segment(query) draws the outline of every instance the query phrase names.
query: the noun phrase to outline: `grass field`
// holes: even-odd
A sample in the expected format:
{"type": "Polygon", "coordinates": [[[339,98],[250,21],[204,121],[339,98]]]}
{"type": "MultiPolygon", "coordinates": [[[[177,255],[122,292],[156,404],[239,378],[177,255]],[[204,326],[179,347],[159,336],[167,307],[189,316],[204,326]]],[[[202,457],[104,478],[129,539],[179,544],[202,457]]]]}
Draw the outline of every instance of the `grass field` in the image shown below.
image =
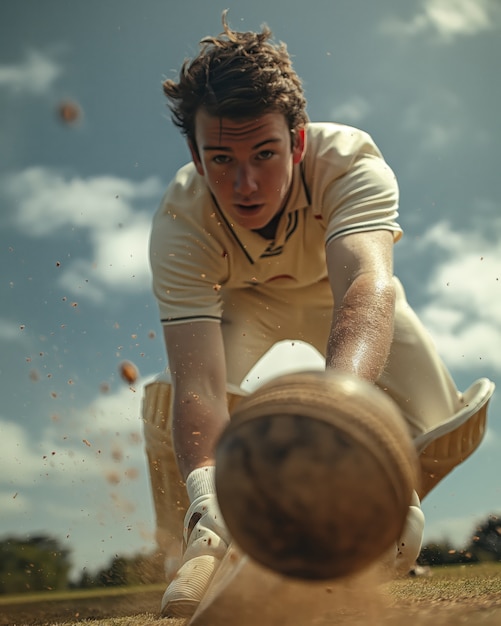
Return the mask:
{"type": "MultiPolygon", "coordinates": [[[[407,578],[385,584],[377,595],[379,601],[368,609],[366,588],[360,598],[360,602],[352,603],[350,609],[331,610],[329,614],[304,623],[304,626],[410,626],[454,626],[462,624],[497,626],[501,625],[501,563],[452,567],[434,568],[430,577],[407,578]]],[[[102,590],[97,594],[95,590],[60,593],[28,594],[0,598],[0,626],[77,626],[85,622],[102,626],[184,626],[186,620],[160,619],[158,613],[159,602],[163,591],[163,586],[153,586],[102,590]]],[[[281,622],[271,623],[260,621],[260,609],[256,606],[254,623],[258,626],[288,626],[281,622]]],[[[239,616],[234,614],[220,624],[239,626],[239,616]]]]}

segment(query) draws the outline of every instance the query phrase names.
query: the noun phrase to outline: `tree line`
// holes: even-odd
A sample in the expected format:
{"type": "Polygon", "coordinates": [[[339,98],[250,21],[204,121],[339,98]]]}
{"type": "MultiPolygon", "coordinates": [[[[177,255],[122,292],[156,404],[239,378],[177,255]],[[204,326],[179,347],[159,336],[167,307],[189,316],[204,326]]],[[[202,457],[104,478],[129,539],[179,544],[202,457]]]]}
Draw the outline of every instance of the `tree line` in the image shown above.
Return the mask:
{"type": "MultiPolygon", "coordinates": [[[[71,564],[71,550],[62,547],[58,539],[43,535],[24,538],[10,537],[0,541],[0,594],[10,594],[27,592],[139,585],[165,582],[163,556],[156,552],[135,555],[131,557],[115,556],[105,567],[92,572],[84,568],[76,581],[70,579],[71,564]]],[[[476,528],[465,549],[457,549],[447,541],[425,545],[421,551],[418,561],[419,565],[432,566],[472,563],[488,561],[501,561],[501,515],[492,514],[476,528]]]]}
{"type": "Polygon", "coordinates": [[[27,538],[9,537],[0,541],[0,594],[12,594],[41,591],[58,591],[72,589],[87,589],[96,587],[127,586],[165,582],[163,558],[160,553],[139,554],[131,557],[115,556],[106,567],[93,572],[84,567],[76,580],[69,578],[72,567],[70,550],[62,547],[58,539],[42,535],[27,538]]]}
{"type": "Polygon", "coordinates": [[[423,546],[417,564],[431,566],[473,563],[489,561],[501,561],[501,516],[492,514],[486,520],[478,526],[473,535],[468,542],[465,548],[461,549],[457,549],[453,545],[446,541],[437,543],[433,543],[423,546]]]}

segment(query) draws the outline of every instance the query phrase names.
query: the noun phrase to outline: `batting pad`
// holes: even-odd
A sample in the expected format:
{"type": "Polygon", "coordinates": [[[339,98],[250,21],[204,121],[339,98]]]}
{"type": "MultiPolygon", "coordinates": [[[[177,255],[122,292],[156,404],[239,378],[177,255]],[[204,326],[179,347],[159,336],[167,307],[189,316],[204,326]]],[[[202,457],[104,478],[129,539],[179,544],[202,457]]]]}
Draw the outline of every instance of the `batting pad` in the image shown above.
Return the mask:
{"type": "Polygon", "coordinates": [[[164,380],[156,380],[145,386],[142,406],[143,426],[153,500],[156,514],[156,539],[160,549],[167,557],[180,558],[181,542],[184,523],[184,515],[189,505],[187,494],[177,466],[172,439],[172,418],[171,414],[172,392],[170,383],[164,380]]]}
{"type": "MultiPolygon", "coordinates": [[[[178,470],[172,438],[172,404],[173,394],[169,374],[160,374],[155,380],[145,386],[142,405],[143,427],[152,494],[156,517],[156,542],[167,560],[172,559],[172,568],[166,563],[168,569],[175,570],[180,559],[184,524],[184,516],[189,506],[189,502],[185,485],[178,470]]],[[[232,389],[227,392],[228,405],[230,414],[244,393],[237,389],[232,389]]]]}

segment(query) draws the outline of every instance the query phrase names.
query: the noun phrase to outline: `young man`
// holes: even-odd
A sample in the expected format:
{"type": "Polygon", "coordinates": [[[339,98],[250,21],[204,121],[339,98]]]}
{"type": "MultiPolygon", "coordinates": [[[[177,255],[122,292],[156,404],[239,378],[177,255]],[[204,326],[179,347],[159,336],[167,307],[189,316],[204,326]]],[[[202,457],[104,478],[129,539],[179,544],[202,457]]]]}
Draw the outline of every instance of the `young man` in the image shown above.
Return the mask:
{"type": "MultiPolygon", "coordinates": [[[[396,179],[369,135],[357,129],[332,123],[309,123],[303,91],[284,45],[270,42],[271,31],[238,33],[231,30],[223,17],[224,32],[220,36],[203,40],[197,57],[183,65],[178,83],[169,79],[163,84],[175,121],[186,137],[193,161],[177,172],[154,219],[151,240],[151,260],[155,294],[158,299],[172,381],[172,398],[164,397],[164,427],[172,426],[173,446],[182,482],[186,483],[189,507],[185,517],[182,565],[165,592],[161,609],[164,616],[190,616],[195,610],[230,541],[216,502],[214,483],[214,446],[229,418],[227,389],[239,386],[250,369],[271,346],[283,339],[305,340],[325,355],[326,367],[349,372],[379,385],[397,402],[414,438],[448,419],[463,407],[462,399],[424,329],[408,305],[401,285],[393,274],[392,247],[402,233],[397,221],[398,191],[396,179]]],[[[417,497],[410,509],[404,568],[412,566],[420,548],[424,521],[417,497]]],[[[166,483],[156,498],[158,524],[162,526],[161,498],[180,499],[166,483]]]]}

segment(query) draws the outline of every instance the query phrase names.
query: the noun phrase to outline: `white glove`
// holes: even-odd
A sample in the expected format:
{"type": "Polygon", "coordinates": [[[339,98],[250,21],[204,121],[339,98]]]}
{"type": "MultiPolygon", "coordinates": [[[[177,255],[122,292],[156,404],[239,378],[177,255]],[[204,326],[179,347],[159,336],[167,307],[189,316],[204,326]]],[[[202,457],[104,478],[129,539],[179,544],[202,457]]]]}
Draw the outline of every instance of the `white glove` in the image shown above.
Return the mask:
{"type": "Polygon", "coordinates": [[[402,534],[397,544],[396,549],[395,568],[397,575],[403,576],[407,574],[413,567],[421,549],[425,522],[425,518],[420,506],[420,499],[414,490],[406,521],[402,534]]]}

